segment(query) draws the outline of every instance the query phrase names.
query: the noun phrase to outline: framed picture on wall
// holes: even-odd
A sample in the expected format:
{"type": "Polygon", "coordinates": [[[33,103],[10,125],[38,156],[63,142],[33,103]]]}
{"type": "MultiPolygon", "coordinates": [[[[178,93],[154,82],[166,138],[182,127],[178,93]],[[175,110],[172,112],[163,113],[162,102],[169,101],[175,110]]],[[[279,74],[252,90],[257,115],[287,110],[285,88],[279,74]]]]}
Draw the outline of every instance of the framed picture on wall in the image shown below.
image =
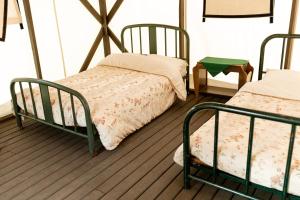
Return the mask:
{"type": "Polygon", "coordinates": [[[17,0],[0,0],[0,41],[4,41],[5,39],[6,33],[6,29],[8,24],[20,24],[20,27],[23,28],[22,24],[22,20],[18,4],[17,0]]]}
{"type": "Polygon", "coordinates": [[[242,18],[263,17],[270,17],[270,23],[273,23],[274,7],[274,0],[203,0],[204,4],[203,9],[203,21],[204,23],[206,18],[242,18]]]}
{"type": "Polygon", "coordinates": [[[4,41],[5,39],[6,30],[7,20],[7,12],[8,4],[8,0],[0,0],[0,41],[4,41]]]}

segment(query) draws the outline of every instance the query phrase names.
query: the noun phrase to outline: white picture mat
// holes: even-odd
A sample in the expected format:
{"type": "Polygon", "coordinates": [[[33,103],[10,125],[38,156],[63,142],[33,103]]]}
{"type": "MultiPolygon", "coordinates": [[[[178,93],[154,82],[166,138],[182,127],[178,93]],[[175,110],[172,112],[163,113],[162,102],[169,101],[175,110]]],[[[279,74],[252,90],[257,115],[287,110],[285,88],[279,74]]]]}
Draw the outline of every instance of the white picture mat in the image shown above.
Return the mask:
{"type": "Polygon", "coordinates": [[[234,15],[238,16],[245,15],[253,15],[266,14],[270,14],[271,12],[270,0],[206,0],[205,10],[205,14],[208,15],[234,15]]]}

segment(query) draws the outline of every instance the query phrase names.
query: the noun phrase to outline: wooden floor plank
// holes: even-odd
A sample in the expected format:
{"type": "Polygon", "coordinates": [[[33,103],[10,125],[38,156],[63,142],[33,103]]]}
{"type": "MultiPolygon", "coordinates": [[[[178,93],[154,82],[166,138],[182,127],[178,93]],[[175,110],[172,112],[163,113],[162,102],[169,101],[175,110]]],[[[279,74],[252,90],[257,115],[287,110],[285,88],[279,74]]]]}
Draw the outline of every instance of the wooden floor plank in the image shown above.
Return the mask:
{"type": "Polygon", "coordinates": [[[0,145],[2,146],[9,141],[11,142],[9,144],[13,143],[11,141],[12,139],[16,140],[16,138],[23,135],[27,136],[26,133],[30,132],[35,129],[37,129],[37,127],[41,127],[42,125],[38,123],[34,123],[34,122],[27,127],[29,128],[21,129],[22,130],[16,129],[12,129],[2,134],[0,140],[0,145]]]}
{"type": "MultiPolygon", "coordinates": [[[[171,154],[162,161],[152,170],[148,173],[141,179],[138,181],[136,181],[135,185],[132,187],[125,193],[120,197],[121,200],[123,199],[124,200],[132,198],[133,199],[137,199],[143,192],[147,190],[147,188],[155,182],[160,177],[174,165],[174,163],[172,160],[174,153],[175,152],[171,152],[171,154]]],[[[119,185],[123,185],[122,183],[119,185]]]]}
{"type": "Polygon", "coordinates": [[[259,190],[257,189],[253,195],[255,197],[262,200],[267,200],[271,199],[272,195],[271,193],[267,193],[261,190],[259,190]]]}
{"type": "MultiPolygon", "coordinates": [[[[206,112],[201,114],[204,115],[200,118],[199,119],[195,118],[194,119],[191,124],[193,124],[192,125],[191,129],[195,129],[200,124],[204,123],[210,116],[206,112]]],[[[169,165],[166,166],[170,166],[173,162],[173,158],[174,154],[175,151],[182,141],[182,126],[180,126],[178,130],[178,135],[179,141],[175,148],[171,153],[171,154],[168,158],[169,165]]],[[[134,188],[130,188],[137,194],[132,194],[129,196],[137,196],[137,198],[140,194],[135,192],[139,191],[137,190],[140,190],[148,184],[143,183],[143,185],[138,186],[134,188]]],[[[108,190],[110,190],[106,188],[110,187],[110,189],[115,186],[109,186],[105,183],[104,182],[103,187],[102,187],[97,188],[101,191],[105,192],[108,190]]],[[[129,189],[130,184],[129,183],[123,184],[124,180],[123,179],[121,186],[126,188],[125,191],[129,189]]],[[[115,196],[118,193],[114,191],[115,190],[119,192],[123,190],[120,188],[116,187],[111,193],[115,196]]],[[[136,175],[132,174],[130,177],[130,178],[134,177],[137,178],[136,175]]],[[[146,172],[146,170],[141,169],[143,170],[138,169],[138,171],[146,172]]],[[[151,176],[147,177],[153,179],[154,176],[149,175],[151,176]]],[[[151,164],[145,163],[146,166],[148,166],[151,164]]],[[[175,134],[174,130],[173,132],[172,130],[172,134],[175,134]]],[[[117,180],[113,178],[112,178],[112,180],[117,180]]],[[[119,177],[121,176],[115,175],[119,177]]],[[[134,181],[138,181],[138,179],[134,181]]],[[[173,139],[172,143],[174,141],[173,139]]]]}
{"type": "Polygon", "coordinates": [[[97,190],[94,190],[91,192],[86,196],[81,200],[98,200],[104,195],[101,191],[97,190]]]}
{"type": "Polygon", "coordinates": [[[36,173],[27,180],[21,184],[13,188],[14,192],[12,193],[17,193],[19,194],[13,198],[16,200],[20,199],[18,200],[30,199],[32,195],[46,187],[47,187],[48,184],[53,183],[60,177],[58,171],[63,172],[62,174],[71,170],[78,165],[79,161],[83,162],[87,160],[87,156],[88,152],[86,148],[85,149],[86,144],[81,142],[82,143],[78,143],[70,148],[68,149],[69,153],[66,157],[65,155],[68,153],[61,154],[61,158],[64,157],[60,162],[52,162],[52,165],[51,165],[44,170],[36,173]],[[84,159],[79,160],[78,157],[82,157],[82,156],[86,159],[84,159]],[[69,165],[73,167],[71,169],[67,169],[69,165]]]}
{"type": "MultiPolygon", "coordinates": [[[[63,177],[55,184],[50,185],[48,188],[42,191],[33,198],[40,199],[52,196],[54,200],[59,193],[65,194],[71,193],[83,184],[93,178],[97,172],[103,170],[126,155],[134,149],[134,148],[150,138],[154,132],[157,132],[162,128],[157,126],[159,124],[166,126],[171,123],[173,119],[178,117],[188,110],[185,104],[179,103],[178,107],[173,107],[166,113],[160,117],[131,136],[127,138],[125,142],[119,146],[116,150],[112,151],[104,151],[97,156],[92,160],[87,163],[87,165],[92,167],[81,167],[69,174],[63,177]]],[[[195,103],[195,100],[189,102],[195,103]]]]}
{"type": "MultiPolygon", "coordinates": [[[[234,196],[233,194],[224,190],[219,189],[215,197],[214,196],[214,200],[217,200],[230,199],[234,196]]],[[[238,183],[227,180],[226,180],[224,184],[222,185],[230,189],[237,190],[239,188],[240,184],[238,184],[238,183]]]]}
{"type": "Polygon", "coordinates": [[[49,135],[45,135],[48,137],[52,136],[54,131],[53,129],[50,129],[50,127],[41,126],[41,127],[31,129],[27,129],[27,132],[22,133],[15,136],[15,137],[8,140],[1,144],[2,148],[1,158],[3,159],[5,156],[5,152],[12,152],[16,154],[23,151],[24,149],[28,148],[28,143],[32,142],[31,136],[32,137],[33,135],[37,135],[35,143],[36,142],[37,143],[45,137],[45,136],[44,134],[40,134],[46,131],[49,131],[50,134],[49,135]]]}
{"type": "MultiPolygon", "coordinates": [[[[155,135],[150,138],[143,143],[138,146],[132,151],[126,155],[126,157],[121,158],[118,162],[108,167],[107,167],[100,173],[95,176],[81,187],[75,191],[73,187],[72,186],[73,193],[65,199],[69,199],[80,198],[84,195],[88,193],[92,190],[96,188],[95,187],[109,178],[114,174],[120,170],[124,166],[134,160],[137,156],[141,154],[141,152],[148,152],[152,151],[148,149],[153,148],[153,144],[157,144],[159,142],[164,138],[168,141],[168,136],[171,135],[172,130],[176,128],[173,128],[179,126],[180,122],[182,122],[184,116],[180,115],[179,117],[166,126],[164,127],[159,131],[155,133],[155,135]]],[[[65,196],[66,195],[65,191],[61,191],[61,195],[65,196]]],[[[60,200],[61,196],[55,196],[54,200],[55,199],[59,198],[60,200]]]]}
{"type": "MultiPolygon", "coordinates": [[[[2,138],[12,134],[12,133],[21,131],[25,129],[33,124],[35,124],[37,123],[31,120],[29,121],[27,120],[23,123],[24,127],[25,128],[21,129],[20,128],[16,126],[16,121],[14,120],[10,120],[12,121],[11,125],[8,126],[10,127],[6,127],[6,129],[2,127],[2,123],[0,128],[1,130],[2,128],[2,132],[0,129],[0,138],[1,140],[2,138]]],[[[39,124],[37,125],[41,125],[43,124],[39,124]]]]}
{"type": "MultiPolygon", "coordinates": [[[[233,200],[247,200],[247,199],[238,195],[234,195],[232,199],[233,200]]],[[[237,191],[242,192],[242,193],[245,192],[245,188],[244,185],[241,184],[238,188],[237,191]]],[[[251,186],[249,189],[249,193],[247,193],[253,196],[254,192],[255,194],[255,188],[254,190],[251,186]]]]}
{"type": "Polygon", "coordinates": [[[174,163],[173,164],[164,174],[160,176],[158,180],[155,181],[152,185],[148,187],[146,191],[140,195],[138,199],[146,199],[144,200],[151,199],[155,199],[174,179],[175,178],[181,173],[182,169],[182,167],[174,163]]]}
{"type": "MultiPolygon", "coordinates": [[[[187,190],[183,189],[181,189],[177,196],[175,198],[176,200],[187,199],[185,200],[193,199],[194,199],[194,198],[199,191],[203,189],[202,188],[206,185],[205,184],[193,181],[191,183],[191,188],[187,190]]],[[[202,174],[199,176],[206,178],[208,178],[208,175],[206,174],[202,174]]]]}
{"type": "MultiPolygon", "coordinates": [[[[207,185],[203,185],[205,186],[203,187],[199,190],[197,194],[193,199],[198,200],[207,200],[214,199],[214,198],[218,191],[218,189],[212,186],[207,185]]],[[[218,184],[222,184],[226,181],[224,179],[219,177],[218,179],[217,177],[217,182],[218,184]]],[[[228,199],[222,199],[225,200],[230,200],[228,199]]],[[[212,176],[211,179],[212,181],[212,176]]]]}
{"type": "MultiPolygon", "coordinates": [[[[0,124],[0,199],[28,199],[32,200],[49,199],[83,199],[87,200],[106,199],[174,199],[212,199],[217,200],[226,199],[240,199],[230,193],[193,181],[190,190],[183,190],[183,181],[182,168],[173,162],[174,152],[182,141],[182,123],[187,111],[197,103],[208,101],[224,102],[228,99],[212,96],[208,96],[197,99],[192,94],[186,102],[178,102],[162,115],[124,140],[119,147],[112,151],[103,150],[94,158],[90,157],[87,150],[87,141],[77,137],[29,120],[25,122],[25,128],[21,130],[17,127],[14,118],[0,124]]],[[[209,118],[211,113],[198,113],[192,121],[192,132],[209,118]]],[[[258,190],[251,190],[259,198],[276,198],[258,190]]],[[[242,187],[227,180],[224,185],[231,188],[242,190],[242,187]]],[[[199,175],[207,177],[206,174],[199,175]]]]}
{"type": "MultiPolygon", "coordinates": [[[[13,179],[13,178],[25,173],[27,173],[40,163],[44,163],[61,151],[66,147],[67,147],[66,143],[71,142],[79,142],[79,139],[65,136],[62,140],[58,140],[53,143],[49,144],[46,149],[47,151],[42,150],[39,156],[34,156],[33,158],[29,157],[25,157],[30,161],[24,163],[20,166],[18,162],[16,167],[15,167],[13,162],[12,165],[10,165],[3,169],[3,173],[1,174],[0,185],[1,185],[8,181],[13,179]],[[11,166],[12,170],[9,170],[11,166]],[[5,174],[4,171],[8,171],[5,174]]],[[[2,173],[2,168],[1,171],[2,173]]]]}
{"type": "Polygon", "coordinates": [[[56,171],[54,170],[61,165],[63,165],[71,159],[71,160],[78,157],[78,155],[74,154],[78,149],[84,146],[84,144],[78,145],[78,140],[74,139],[72,139],[69,143],[65,143],[65,145],[61,148],[57,148],[52,151],[55,151],[51,158],[46,161],[47,162],[40,163],[35,166],[29,170],[25,173],[14,178],[0,187],[0,200],[1,198],[5,199],[9,199],[17,195],[21,192],[25,190],[31,183],[37,181],[32,177],[36,177],[37,173],[41,174],[45,177],[47,173],[46,172],[56,171]]]}
{"type": "MultiPolygon", "coordinates": [[[[45,136],[44,140],[41,140],[39,144],[33,143],[31,146],[30,142],[27,146],[30,146],[31,148],[24,149],[23,151],[17,154],[14,153],[14,155],[8,158],[3,160],[0,165],[1,169],[0,173],[0,177],[7,174],[8,173],[21,166],[24,167],[24,165],[29,163],[33,160],[41,156],[44,156],[45,153],[50,151],[55,148],[56,148],[57,145],[61,145],[65,142],[64,137],[66,137],[66,135],[60,134],[54,130],[49,137],[45,136]]],[[[35,137],[32,139],[36,139],[35,137]]]]}
{"type": "MultiPolygon", "coordinates": [[[[177,195],[182,191],[183,187],[183,173],[181,172],[169,185],[165,188],[164,189],[156,198],[158,200],[172,199],[176,198],[177,195]]],[[[150,199],[152,198],[148,198],[150,197],[145,196],[145,199],[150,199]]],[[[142,199],[143,196],[142,196],[138,199],[142,199]]]]}

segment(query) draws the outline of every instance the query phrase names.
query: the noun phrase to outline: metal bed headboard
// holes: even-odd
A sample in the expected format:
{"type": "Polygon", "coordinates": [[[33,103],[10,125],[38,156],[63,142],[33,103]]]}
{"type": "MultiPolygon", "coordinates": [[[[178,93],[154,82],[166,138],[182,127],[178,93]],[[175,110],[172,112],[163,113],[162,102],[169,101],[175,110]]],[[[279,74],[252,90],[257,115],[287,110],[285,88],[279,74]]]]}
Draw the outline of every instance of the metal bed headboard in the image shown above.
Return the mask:
{"type": "Polygon", "coordinates": [[[264,71],[264,65],[265,49],[267,44],[270,40],[275,39],[282,38],[283,42],[282,43],[282,47],[281,58],[280,69],[284,69],[283,68],[285,53],[286,45],[287,40],[292,39],[300,39],[300,34],[275,34],[268,36],[262,43],[260,53],[259,70],[258,79],[261,80],[264,73],[266,73],[266,71],[264,71]]]}
{"type": "Polygon", "coordinates": [[[190,50],[190,41],[188,33],[183,29],[175,26],[160,24],[135,24],[131,25],[123,27],[121,34],[122,52],[127,52],[143,54],[158,54],[158,50],[157,31],[162,30],[163,35],[164,49],[164,53],[161,55],[173,57],[185,60],[188,64],[187,69],[187,74],[185,78],[186,80],[186,88],[189,93],[189,72],[190,50]],[[171,44],[174,45],[174,49],[173,56],[168,55],[168,47],[172,46],[168,41],[168,36],[170,32],[174,32],[174,43],[171,44]],[[149,51],[144,53],[145,41],[143,38],[143,31],[145,28],[148,32],[148,38],[147,42],[149,46],[149,51]],[[134,39],[133,30],[138,30],[138,39],[134,39]],[[135,45],[134,41],[139,41],[139,48],[134,50],[134,45],[135,45]],[[130,39],[125,41],[125,33],[129,31],[130,39]]]}

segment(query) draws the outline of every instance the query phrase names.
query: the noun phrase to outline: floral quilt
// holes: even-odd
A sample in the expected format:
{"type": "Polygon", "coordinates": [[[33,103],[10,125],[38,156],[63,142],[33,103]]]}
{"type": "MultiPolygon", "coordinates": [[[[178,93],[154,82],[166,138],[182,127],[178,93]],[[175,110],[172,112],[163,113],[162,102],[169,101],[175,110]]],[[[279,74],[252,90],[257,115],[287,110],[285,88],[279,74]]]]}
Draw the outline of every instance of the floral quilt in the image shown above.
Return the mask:
{"type": "MultiPolygon", "coordinates": [[[[98,131],[102,143],[106,149],[111,150],[115,149],[124,138],[136,130],[140,128],[165,111],[173,104],[176,99],[176,95],[169,79],[163,76],[115,67],[103,66],[98,66],[91,69],[56,82],[75,90],[82,94],[86,99],[90,108],[92,120],[98,131]]],[[[59,124],[62,124],[61,116],[58,97],[56,89],[50,88],[50,98],[52,106],[54,121],[59,124]]],[[[70,126],[74,125],[69,94],[62,93],[62,100],[66,125],[70,126]]],[[[84,110],[78,100],[75,99],[76,118],[79,126],[86,126],[84,114],[84,110]]],[[[38,117],[43,119],[44,117],[40,93],[38,89],[34,89],[34,97],[37,109],[38,117]]],[[[25,96],[27,108],[30,113],[33,113],[33,108],[29,91],[25,91],[25,96]]],[[[20,93],[17,99],[19,107],[24,108],[20,93]]]]}

